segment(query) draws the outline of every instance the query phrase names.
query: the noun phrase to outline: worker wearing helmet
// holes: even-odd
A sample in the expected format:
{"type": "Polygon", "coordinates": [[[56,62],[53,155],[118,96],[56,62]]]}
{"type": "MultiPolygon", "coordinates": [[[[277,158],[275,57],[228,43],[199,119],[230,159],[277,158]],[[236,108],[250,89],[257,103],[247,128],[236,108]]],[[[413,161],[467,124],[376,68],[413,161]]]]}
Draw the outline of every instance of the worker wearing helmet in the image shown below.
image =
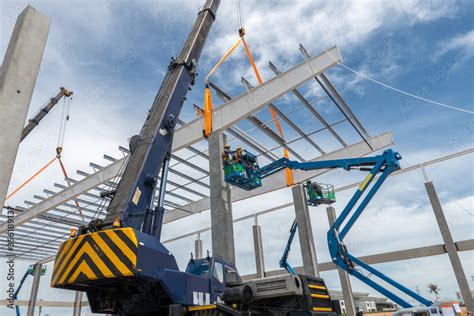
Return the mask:
{"type": "Polygon", "coordinates": [[[233,154],[233,161],[236,163],[240,163],[242,159],[243,152],[242,148],[238,147],[240,148],[237,148],[235,152],[233,154]]]}
{"type": "Polygon", "coordinates": [[[319,197],[320,198],[322,198],[323,195],[322,190],[322,186],[315,182],[311,184],[313,185],[312,186],[314,191],[319,197]]]}
{"type": "Polygon", "coordinates": [[[231,159],[232,153],[228,144],[227,143],[224,147],[224,151],[222,153],[222,161],[224,166],[226,166],[230,164],[231,163],[231,159]]]}

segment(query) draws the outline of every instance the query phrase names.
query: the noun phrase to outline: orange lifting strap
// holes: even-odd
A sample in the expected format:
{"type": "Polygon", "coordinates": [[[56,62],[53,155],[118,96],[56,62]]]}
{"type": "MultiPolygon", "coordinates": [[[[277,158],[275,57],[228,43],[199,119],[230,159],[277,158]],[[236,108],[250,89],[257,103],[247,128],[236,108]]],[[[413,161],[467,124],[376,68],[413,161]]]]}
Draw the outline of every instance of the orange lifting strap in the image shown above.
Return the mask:
{"type": "MultiPolygon", "coordinates": [[[[68,185],[69,188],[70,186],[69,181],[67,181],[68,177],[65,167],[61,159],[61,157],[60,153],[62,150],[61,146],[56,149],[57,151],[57,155],[29,178],[25,181],[12,192],[8,195],[6,196],[5,201],[6,201],[12,197],[25,186],[34,179],[51,165],[54,161],[58,160],[60,164],[61,169],[68,185]]],[[[77,201],[76,200],[74,201],[83,220],[85,220],[82,211],[82,209],[77,201]]]]}
{"type": "Polygon", "coordinates": [[[203,133],[205,138],[209,137],[212,132],[212,96],[211,91],[207,83],[208,83],[209,78],[217,69],[228,57],[236,48],[241,43],[242,39],[240,37],[234,44],[223,56],[215,66],[214,66],[206,77],[206,85],[204,97],[204,108],[203,112],[204,116],[204,128],[203,133]]]}
{"type": "MultiPolygon", "coordinates": [[[[245,29],[243,27],[239,29],[239,33],[240,37],[234,44],[223,56],[215,66],[210,71],[206,78],[206,86],[204,96],[204,108],[203,112],[204,120],[204,129],[203,131],[204,137],[208,137],[212,132],[212,96],[211,91],[208,84],[208,79],[216,70],[228,57],[238,46],[242,42],[252,67],[259,83],[260,86],[263,82],[252,56],[249,48],[244,38],[245,33],[245,29]]],[[[269,108],[269,110],[275,123],[281,137],[284,139],[283,132],[277,116],[273,109],[269,108]]],[[[287,185],[290,186],[294,184],[292,170],[287,168],[286,170],[287,185]]],[[[284,157],[288,159],[289,155],[288,150],[284,146],[284,157]]]]}
{"type": "Polygon", "coordinates": [[[50,161],[45,165],[41,168],[34,174],[28,179],[24,182],[12,192],[5,198],[5,201],[9,199],[13,196],[26,185],[30,182],[35,178],[47,168],[58,158],[56,157],[50,161]]]}
{"type": "Polygon", "coordinates": [[[212,97],[210,89],[208,85],[206,85],[204,97],[204,108],[203,112],[204,118],[204,129],[203,133],[206,138],[212,133],[212,97]]]}
{"type": "MultiPolygon", "coordinates": [[[[239,30],[244,47],[252,67],[259,83],[260,86],[263,82],[260,75],[255,63],[248,46],[244,38],[245,32],[243,28],[239,30]]],[[[273,109],[269,108],[269,110],[273,118],[273,119],[281,137],[284,139],[284,137],[282,129],[275,112],[273,109]]],[[[286,171],[287,185],[290,186],[294,184],[292,170],[288,168],[286,168],[285,173],[286,171]]],[[[284,157],[288,159],[289,157],[288,151],[285,146],[284,149],[284,157]]]]}

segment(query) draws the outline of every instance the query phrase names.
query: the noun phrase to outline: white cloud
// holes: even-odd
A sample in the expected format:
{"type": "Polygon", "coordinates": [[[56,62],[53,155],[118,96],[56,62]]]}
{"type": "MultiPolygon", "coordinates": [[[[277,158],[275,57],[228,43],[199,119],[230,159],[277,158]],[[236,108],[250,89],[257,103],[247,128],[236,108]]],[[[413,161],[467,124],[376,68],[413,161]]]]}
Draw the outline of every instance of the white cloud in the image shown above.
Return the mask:
{"type": "Polygon", "coordinates": [[[455,56],[451,58],[453,61],[453,67],[457,67],[461,66],[464,62],[470,59],[474,56],[474,30],[470,30],[470,31],[457,35],[449,39],[442,41],[438,44],[438,50],[434,54],[434,59],[435,61],[444,56],[451,54],[455,56]]]}

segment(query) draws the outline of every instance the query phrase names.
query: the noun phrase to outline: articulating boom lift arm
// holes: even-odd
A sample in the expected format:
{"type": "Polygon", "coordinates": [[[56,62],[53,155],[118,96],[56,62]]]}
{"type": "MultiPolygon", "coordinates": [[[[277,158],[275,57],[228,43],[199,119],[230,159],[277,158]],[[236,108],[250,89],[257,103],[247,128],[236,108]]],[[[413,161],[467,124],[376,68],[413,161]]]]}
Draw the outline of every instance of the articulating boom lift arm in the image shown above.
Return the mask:
{"type": "Polygon", "coordinates": [[[283,254],[279,262],[280,267],[285,269],[288,273],[294,274],[298,274],[297,273],[294,269],[288,262],[288,256],[291,249],[291,245],[292,243],[297,230],[297,224],[296,220],[294,220],[290,229],[290,235],[286,246],[283,254]]]}
{"type": "MultiPolygon", "coordinates": [[[[308,162],[298,162],[282,158],[265,166],[252,171],[251,178],[260,180],[286,168],[305,170],[328,169],[341,168],[348,171],[354,169],[370,172],[367,176],[328,232],[327,236],[329,249],[332,261],[341,268],[403,307],[412,307],[408,302],[382,285],[370,279],[370,275],[375,275],[398,290],[427,306],[433,305],[431,302],[350,254],[343,242],[345,237],[390,173],[399,169],[401,156],[389,148],[383,154],[372,157],[368,157],[332,160],[308,162]],[[361,269],[368,270],[367,275],[363,274],[361,269]],[[354,209],[359,200],[361,200],[356,209],[354,209]],[[367,191],[367,188],[372,185],[371,189],[367,191]],[[365,193],[365,198],[361,199],[365,193]]],[[[297,225],[295,220],[290,231],[290,237],[279,265],[294,274],[294,269],[287,263],[287,259],[290,246],[296,231],[297,225]]]]}

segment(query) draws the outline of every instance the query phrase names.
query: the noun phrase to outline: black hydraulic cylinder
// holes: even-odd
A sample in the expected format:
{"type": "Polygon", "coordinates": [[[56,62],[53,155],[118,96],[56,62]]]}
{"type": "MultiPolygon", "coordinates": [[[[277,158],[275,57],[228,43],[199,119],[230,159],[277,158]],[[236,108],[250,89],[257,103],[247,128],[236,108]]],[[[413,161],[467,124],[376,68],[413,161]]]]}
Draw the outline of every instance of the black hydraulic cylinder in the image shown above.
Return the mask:
{"type": "Polygon", "coordinates": [[[224,290],[222,295],[222,299],[225,303],[229,305],[234,304],[250,304],[253,298],[253,293],[251,287],[245,284],[240,286],[235,287],[227,288],[224,290]]]}
{"type": "Polygon", "coordinates": [[[28,123],[24,128],[22,132],[21,141],[25,139],[28,135],[40,122],[53,108],[59,101],[63,96],[69,97],[74,93],[71,91],[69,91],[63,87],[61,87],[59,92],[53,97],[49,101],[45,106],[41,108],[39,112],[32,118],[30,119],[28,123]]]}
{"type": "MultiPolygon", "coordinates": [[[[130,155],[128,163],[124,170],[122,177],[116,189],[115,195],[108,207],[106,219],[120,217],[124,226],[141,230],[147,210],[151,205],[156,185],[156,179],[161,167],[170,154],[175,125],[188,91],[194,83],[195,69],[211,26],[215,20],[215,16],[220,0],[207,0],[204,6],[201,10],[180,54],[177,59],[172,59],[168,70],[139,135],[134,148],[130,155]]],[[[160,228],[154,227],[155,231],[160,228]]]]}

